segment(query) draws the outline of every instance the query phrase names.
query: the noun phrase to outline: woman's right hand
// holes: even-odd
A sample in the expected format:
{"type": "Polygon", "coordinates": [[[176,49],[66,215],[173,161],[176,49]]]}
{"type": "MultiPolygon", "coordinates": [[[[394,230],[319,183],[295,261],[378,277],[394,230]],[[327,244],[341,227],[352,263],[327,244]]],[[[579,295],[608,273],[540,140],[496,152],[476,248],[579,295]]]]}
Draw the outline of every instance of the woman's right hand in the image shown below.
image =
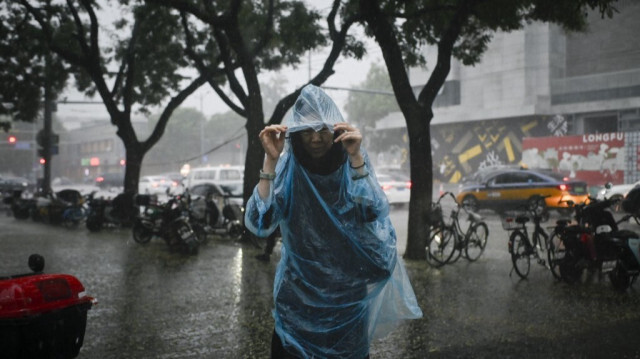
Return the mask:
{"type": "Polygon", "coordinates": [[[266,127],[260,132],[259,136],[262,146],[265,151],[266,155],[272,160],[277,161],[280,155],[283,150],[285,142],[285,134],[287,130],[287,126],[283,125],[271,125],[266,127]]]}

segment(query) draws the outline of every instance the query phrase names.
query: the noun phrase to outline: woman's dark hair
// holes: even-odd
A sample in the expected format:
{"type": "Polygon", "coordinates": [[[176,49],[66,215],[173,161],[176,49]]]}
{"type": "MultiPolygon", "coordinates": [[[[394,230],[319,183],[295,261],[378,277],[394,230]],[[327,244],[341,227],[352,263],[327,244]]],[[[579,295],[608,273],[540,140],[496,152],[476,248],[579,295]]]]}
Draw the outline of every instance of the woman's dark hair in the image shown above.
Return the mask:
{"type": "MultiPolygon", "coordinates": [[[[300,164],[312,173],[316,174],[325,175],[335,172],[341,166],[345,163],[347,155],[343,147],[341,142],[333,143],[331,148],[323,157],[314,160],[304,149],[300,132],[295,132],[290,135],[290,140],[294,155],[300,164]]],[[[333,136],[334,140],[338,135],[336,131],[333,136]]]]}

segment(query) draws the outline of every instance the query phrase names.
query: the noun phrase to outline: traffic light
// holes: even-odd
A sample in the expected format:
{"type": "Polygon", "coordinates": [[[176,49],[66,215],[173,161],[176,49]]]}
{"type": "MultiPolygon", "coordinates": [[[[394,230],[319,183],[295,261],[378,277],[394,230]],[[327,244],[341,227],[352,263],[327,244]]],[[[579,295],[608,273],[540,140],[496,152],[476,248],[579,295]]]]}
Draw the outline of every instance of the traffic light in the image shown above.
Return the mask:
{"type": "Polygon", "coordinates": [[[9,144],[13,144],[12,145],[17,143],[17,137],[14,135],[9,135],[7,140],[9,144]]]}
{"type": "Polygon", "coordinates": [[[43,165],[47,162],[46,161],[45,158],[40,158],[39,161],[40,164],[43,165]]]}

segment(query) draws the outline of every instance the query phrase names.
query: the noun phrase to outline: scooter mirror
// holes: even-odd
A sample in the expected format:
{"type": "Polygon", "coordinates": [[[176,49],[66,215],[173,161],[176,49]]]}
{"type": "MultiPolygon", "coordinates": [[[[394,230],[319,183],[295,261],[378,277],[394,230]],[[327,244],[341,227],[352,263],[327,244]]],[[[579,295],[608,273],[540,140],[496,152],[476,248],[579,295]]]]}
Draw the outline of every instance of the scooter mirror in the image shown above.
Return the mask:
{"type": "Polygon", "coordinates": [[[28,265],[30,269],[34,272],[39,273],[43,271],[45,263],[44,257],[38,254],[33,254],[29,256],[28,261],[28,265]]]}

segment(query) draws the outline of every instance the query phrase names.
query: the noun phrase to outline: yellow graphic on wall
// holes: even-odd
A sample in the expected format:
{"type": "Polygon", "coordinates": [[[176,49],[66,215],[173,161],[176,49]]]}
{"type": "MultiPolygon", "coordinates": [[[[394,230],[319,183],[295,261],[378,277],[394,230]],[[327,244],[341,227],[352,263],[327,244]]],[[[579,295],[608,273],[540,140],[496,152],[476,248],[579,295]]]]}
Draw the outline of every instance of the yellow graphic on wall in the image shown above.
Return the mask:
{"type": "Polygon", "coordinates": [[[529,117],[521,119],[508,119],[432,126],[432,138],[441,145],[437,150],[433,151],[433,163],[437,168],[440,180],[452,183],[457,183],[476,172],[478,169],[492,166],[514,164],[519,164],[522,154],[522,141],[523,137],[548,136],[548,131],[542,118],[533,118],[529,117]]]}

